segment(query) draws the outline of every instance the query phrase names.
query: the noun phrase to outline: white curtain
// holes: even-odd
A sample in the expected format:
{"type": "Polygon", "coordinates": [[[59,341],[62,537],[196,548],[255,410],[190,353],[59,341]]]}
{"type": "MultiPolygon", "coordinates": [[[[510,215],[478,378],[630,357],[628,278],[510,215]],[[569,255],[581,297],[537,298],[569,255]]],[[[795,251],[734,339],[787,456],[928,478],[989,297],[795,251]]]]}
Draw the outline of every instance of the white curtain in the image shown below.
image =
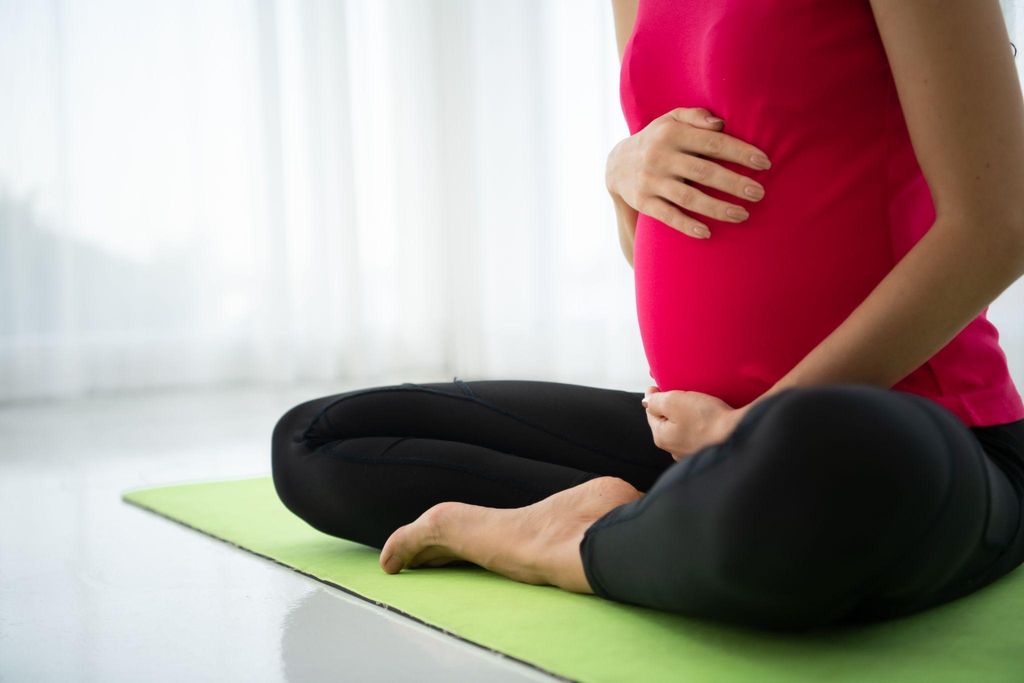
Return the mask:
{"type": "MultiPolygon", "coordinates": [[[[337,2],[305,0],[90,0],[0,0],[0,400],[152,387],[308,380],[380,381],[397,377],[535,378],[641,390],[649,381],[633,307],[632,272],[619,250],[612,207],[603,186],[606,153],[627,131],[618,105],[618,62],[610,0],[372,0],[337,2]]],[[[1024,283],[1018,283],[990,308],[1020,387],[1024,388],[1024,283]]],[[[1003,4],[1014,41],[1023,47],[1022,27],[1011,4],[1003,4]]]]}
{"type": "Polygon", "coordinates": [[[0,376],[0,399],[170,385],[421,375],[542,378],[642,387],[648,376],[635,319],[631,272],[618,247],[612,206],[604,189],[604,161],[610,146],[628,133],[617,100],[618,58],[608,0],[565,2],[382,1],[340,2],[221,0],[42,2],[0,1],[0,376]]]}

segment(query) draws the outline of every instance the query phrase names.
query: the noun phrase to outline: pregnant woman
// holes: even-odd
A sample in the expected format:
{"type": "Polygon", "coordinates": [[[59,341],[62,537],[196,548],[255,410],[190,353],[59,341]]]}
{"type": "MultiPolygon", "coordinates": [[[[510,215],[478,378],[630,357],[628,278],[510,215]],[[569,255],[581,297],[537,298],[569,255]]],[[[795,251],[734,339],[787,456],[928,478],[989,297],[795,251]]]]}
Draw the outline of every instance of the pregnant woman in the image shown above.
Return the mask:
{"type": "Polygon", "coordinates": [[[622,250],[634,268],[638,322],[654,385],[640,393],[543,381],[479,380],[370,387],[304,402],[283,415],[273,434],[273,476],[283,504],[319,530],[381,549],[380,567],[390,574],[467,561],[516,580],[699,617],[781,630],[895,617],[953,600],[998,580],[1024,562],[1024,406],[987,313],[988,304],[1024,273],[1024,104],[998,0],[942,3],[898,0],[613,0],[621,64],[620,98],[630,134],[609,153],[606,179],[617,212],[622,250]]]}

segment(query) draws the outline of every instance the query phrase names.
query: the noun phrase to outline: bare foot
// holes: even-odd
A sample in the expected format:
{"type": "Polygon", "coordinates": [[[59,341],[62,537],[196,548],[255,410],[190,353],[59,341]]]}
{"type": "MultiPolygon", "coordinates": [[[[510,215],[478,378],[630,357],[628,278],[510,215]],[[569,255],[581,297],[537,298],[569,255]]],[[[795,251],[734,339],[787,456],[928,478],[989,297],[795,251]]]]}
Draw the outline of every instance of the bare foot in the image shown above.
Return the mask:
{"type": "Polygon", "coordinates": [[[607,476],[593,479],[574,487],[561,491],[531,505],[518,508],[493,508],[454,502],[444,502],[430,508],[416,520],[395,530],[381,550],[380,564],[384,571],[394,574],[405,568],[425,566],[434,567],[464,560],[521,582],[554,585],[573,592],[594,593],[584,574],[579,549],[585,530],[597,519],[613,508],[640,498],[645,495],[623,479],[607,476]]]}

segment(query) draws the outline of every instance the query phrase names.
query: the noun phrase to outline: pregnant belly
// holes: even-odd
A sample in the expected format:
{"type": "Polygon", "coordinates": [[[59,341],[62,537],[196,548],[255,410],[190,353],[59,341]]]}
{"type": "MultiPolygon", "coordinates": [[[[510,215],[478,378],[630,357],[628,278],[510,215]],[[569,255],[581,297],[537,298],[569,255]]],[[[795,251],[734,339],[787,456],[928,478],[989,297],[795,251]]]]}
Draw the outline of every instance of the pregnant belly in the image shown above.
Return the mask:
{"type": "Polygon", "coordinates": [[[693,390],[713,395],[738,408],[762,394],[843,321],[892,267],[891,254],[885,222],[866,220],[864,214],[826,217],[807,214],[795,219],[793,212],[764,205],[752,208],[750,219],[737,225],[700,217],[713,231],[708,240],[694,239],[642,213],[638,217],[634,246],[635,294],[639,327],[652,378],[661,390],[693,390]]]}

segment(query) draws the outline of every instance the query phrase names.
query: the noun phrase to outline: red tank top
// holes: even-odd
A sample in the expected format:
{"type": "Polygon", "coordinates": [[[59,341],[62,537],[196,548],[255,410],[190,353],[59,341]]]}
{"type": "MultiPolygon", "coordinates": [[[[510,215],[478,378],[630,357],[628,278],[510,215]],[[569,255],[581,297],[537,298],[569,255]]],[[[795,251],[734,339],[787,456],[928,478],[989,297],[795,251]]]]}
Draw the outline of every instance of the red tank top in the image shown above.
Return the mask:
{"type": "MultiPolygon", "coordinates": [[[[640,0],[633,32],[625,48],[620,75],[620,103],[631,134],[673,108],[703,106],[725,120],[724,132],[765,150],[773,168],[761,171],[723,160],[713,161],[764,184],[766,196],[757,203],[699,184],[707,195],[747,207],[751,217],[736,225],[682,209],[711,228],[710,239],[694,239],[641,212],[637,222],[634,247],[635,294],[640,331],[652,378],[662,390],[685,389],[711,394],[738,408],[762,395],[846,318],[933,224],[934,202],[913,150],[888,62],[868,0],[640,0]]],[[[1024,418],[1024,403],[1010,376],[996,328],[986,319],[987,307],[947,345],[891,388],[930,398],[956,414],[968,426],[999,424],[1024,418]]]]}

